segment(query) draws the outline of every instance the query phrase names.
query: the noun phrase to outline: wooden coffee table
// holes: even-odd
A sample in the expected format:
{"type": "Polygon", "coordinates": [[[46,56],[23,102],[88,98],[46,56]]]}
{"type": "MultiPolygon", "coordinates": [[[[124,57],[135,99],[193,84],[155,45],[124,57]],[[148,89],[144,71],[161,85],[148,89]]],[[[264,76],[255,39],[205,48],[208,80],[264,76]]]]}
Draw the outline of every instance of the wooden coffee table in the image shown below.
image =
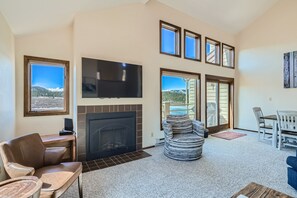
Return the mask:
{"type": "Polygon", "coordinates": [[[249,198],[294,198],[290,196],[272,189],[256,183],[253,182],[249,184],[244,188],[242,189],[237,193],[232,196],[232,198],[236,198],[241,196],[239,195],[243,195],[249,198]]]}
{"type": "Polygon", "coordinates": [[[40,196],[40,192],[42,185],[42,181],[36,177],[32,176],[26,176],[24,177],[20,177],[6,180],[0,183],[0,197],[11,198],[37,198],[40,196]]]}

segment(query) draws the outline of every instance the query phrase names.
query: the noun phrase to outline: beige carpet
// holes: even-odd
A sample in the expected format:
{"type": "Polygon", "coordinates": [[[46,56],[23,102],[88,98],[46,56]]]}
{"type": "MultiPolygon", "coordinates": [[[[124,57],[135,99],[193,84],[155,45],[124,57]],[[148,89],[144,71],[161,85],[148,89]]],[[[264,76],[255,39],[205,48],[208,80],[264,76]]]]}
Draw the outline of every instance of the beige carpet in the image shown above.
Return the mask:
{"type": "MultiPolygon", "coordinates": [[[[185,162],[176,161],[166,158],[163,154],[163,149],[161,146],[145,150],[153,156],[147,158],[112,167],[83,174],[83,189],[85,198],[104,197],[116,198],[157,197],[194,197],[209,198],[209,197],[222,198],[229,197],[251,182],[255,182],[275,189],[281,191],[294,197],[297,197],[297,192],[287,185],[286,158],[290,155],[295,155],[295,149],[288,149],[279,151],[268,144],[268,142],[258,142],[256,133],[244,132],[247,136],[228,141],[223,139],[209,137],[206,141],[203,152],[203,156],[199,161],[185,162]]],[[[74,197],[78,197],[77,182],[63,195],[63,198],[74,197]]]]}

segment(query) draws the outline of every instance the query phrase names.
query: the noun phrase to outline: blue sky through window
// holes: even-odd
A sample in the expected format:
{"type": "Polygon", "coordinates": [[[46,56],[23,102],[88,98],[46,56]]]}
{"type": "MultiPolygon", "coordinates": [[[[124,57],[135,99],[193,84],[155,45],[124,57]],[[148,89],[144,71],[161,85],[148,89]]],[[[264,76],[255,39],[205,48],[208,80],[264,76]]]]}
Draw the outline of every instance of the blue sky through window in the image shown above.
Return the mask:
{"type": "Polygon", "coordinates": [[[162,91],[169,90],[173,90],[186,89],[186,82],[182,79],[184,78],[179,77],[169,76],[162,76],[162,91]]]}
{"type": "Polygon", "coordinates": [[[206,45],[206,49],[208,55],[210,52],[210,44],[208,43],[206,45]]]}
{"type": "Polygon", "coordinates": [[[162,43],[161,48],[162,52],[168,53],[171,54],[175,54],[175,36],[176,36],[174,31],[169,30],[165,28],[162,28],[162,43]]]}
{"type": "Polygon", "coordinates": [[[192,37],[188,36],[186,36],[185,43],[186,48],[185,49],[185,56],[188,58],[196,59],[197,58],[196,55],[196,39],[192,37]]]}
{"type": "Polygon", "coordinates": [[[64,68],[61,66],[47,66],[35,64],[32,64],[31,67],[31,82],[32,86],[38,86],[46,88],[54,88],[52,89],[59,88],[64,88],[64,68]]]}

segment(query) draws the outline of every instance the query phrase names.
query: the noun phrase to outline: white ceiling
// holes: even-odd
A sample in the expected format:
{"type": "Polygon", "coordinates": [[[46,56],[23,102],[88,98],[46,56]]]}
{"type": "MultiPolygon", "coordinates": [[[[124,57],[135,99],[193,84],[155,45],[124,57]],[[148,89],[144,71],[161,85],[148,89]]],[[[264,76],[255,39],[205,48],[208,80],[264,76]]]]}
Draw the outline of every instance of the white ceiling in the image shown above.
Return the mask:
{"type": "MultiPolygon", "coordinates": [[[[149,0],[0,0],[0,12],[3,14],[15,35],[20,35],[43,31],[54,28],[71,24],[75,15],[79,12],[97,9],[101,9],[134,3],[145,3],[149,0]]],[[[190,15],[212,25],[234,34],[238,33],[273,5],[280,0],[157,0],[167,5],[190,15]]]]}
{"type": "Polygon", "coordinates": [[[75,15],[79,12],[82,12],[90,10],[101,9],[134,3],[146,3],[148,0],[0,0],[0,12],[4,15],[14,34],[20,35],[43,31],[50,29],[67,25],[71,24],[75,15]]]}
{"type": "Polygon", "coordinates": [[[278,0],[158,0],[167,5],[190,15],[214,26],[224,30],[227,32],[234,34],[238,33],[254,21],[266,11],[274,5],[278,0]]]}

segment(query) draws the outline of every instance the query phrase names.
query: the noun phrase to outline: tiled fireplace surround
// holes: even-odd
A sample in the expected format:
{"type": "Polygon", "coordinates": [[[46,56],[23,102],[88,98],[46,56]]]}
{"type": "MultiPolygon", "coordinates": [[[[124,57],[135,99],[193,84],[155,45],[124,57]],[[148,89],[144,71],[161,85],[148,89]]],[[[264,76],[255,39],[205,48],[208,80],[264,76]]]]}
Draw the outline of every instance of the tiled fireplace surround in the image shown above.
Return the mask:
{"type": "Polygon", "coordinates": [[[142,148],[142,105],[140,104],[133,104],[131,105],[110,105],[88,106],[77,106],[77,134],[78,160],[81,161],[85,161],[86,159],[86,115],[87,113],[91,113],[122,112],[136,112],[136,150],[141,150],[142,148]]]}

